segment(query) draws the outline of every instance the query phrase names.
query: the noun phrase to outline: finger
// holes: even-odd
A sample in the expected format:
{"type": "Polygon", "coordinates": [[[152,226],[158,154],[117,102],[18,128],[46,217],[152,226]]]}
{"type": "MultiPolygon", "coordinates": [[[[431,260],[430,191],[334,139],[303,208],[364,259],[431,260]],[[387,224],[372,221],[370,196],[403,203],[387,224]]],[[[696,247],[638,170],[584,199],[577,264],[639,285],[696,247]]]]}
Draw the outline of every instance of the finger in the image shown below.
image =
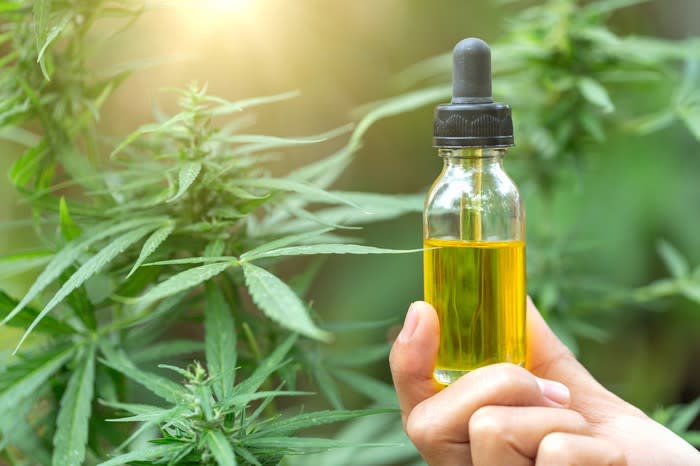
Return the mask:
{"type": "Polygon", "coordinates": [[[597,466],[626,466],[627,462],[621,449],[611,442],[607,440],[581,435],[569,433],[551,433],[542,440],[537,451],[536,466],[572,466],[576,465],[597,466]]]}
{"type": "Polygon", "coordinates": [[[471,454],[474,465],[530,466],[534,464],[539,444],[545,436],[553,432],[564,432],[582,434],[589,434],[589,426],[583,416],[573,410],[544,407],[521,407],[485,406],[475,412],[469,422],[469,434],[471,441],[471,454]]]}
{"type": "Polygon", "coordinates": [[[441,388],[433,378],[434,363],[437,355],[439,335],[439,324],[436,312],[428,303],[418,301],[412,304],[409,309],[401,332],[395,341],[390,354],[390,363],[392,375],[399,400],[404,426],[408,415],[417,404],[437,393],[441,388]]]}
{"type": "MultiPolygon", "coordinates": [[[[558,392],[561,396],[568,393],[566,387],[556,382],[539,380],[526,370],[516,365],[504,363],[482,367],[465,375],[440,392],[416,405],[410,413],[406,422],[406,431],[409,437],[426,459],[443,458],[445,448],[456,445],[465,445],[470,441],[468,425],[473,413],[486,405],[560,407],[561,405],[545,397],[544,393],[558,392]]],[[[561,401],[565,401],[564,395],[561,401]]]]}
{"type": "Polygon", "coordinates": [[[591,377],[588,373],[580,364],[571,352],[555,335],[544,320],[528,296],[527,303],[527,368],[536,375],[553,380],[567,380],[567,377],[573,376],[578,377],[582,372],[591,377]]]}
{"type": "Polygon", "coordinates": [[[631,415],[641,415],[640,411],[604,388],[576,359],[569,349],[557,338],[528,297],[527,303],[528,351],[527,368],[537,376],[564,383],[571,390],[571,401],[570,408],[582,413],[590,423],[599,423],[609,419],[611,415],[625,413],[631,415]]]}
{"type": "Polygon", "coordinates": [[[531,372],[540,377],[565,383],[571,391],[573,407],[574,409],[587,411],[593,399],[605,399],[610,398],[610,393],[596,381],[588,371],[581,365],[573,354],[555,335],[544,320],[528,296],[527,305],[527,361],[526,366],[531,372]]]}

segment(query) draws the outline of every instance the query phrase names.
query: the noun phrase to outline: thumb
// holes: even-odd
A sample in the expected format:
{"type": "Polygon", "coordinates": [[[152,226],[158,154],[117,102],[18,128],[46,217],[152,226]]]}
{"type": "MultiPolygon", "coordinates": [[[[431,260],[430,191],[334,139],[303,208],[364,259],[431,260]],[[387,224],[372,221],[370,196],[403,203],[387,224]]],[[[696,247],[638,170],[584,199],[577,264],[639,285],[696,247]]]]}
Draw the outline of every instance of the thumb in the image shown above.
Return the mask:
{"type": "Polygon", "coordinates": [[[528,296],[527,303],[527,368],[534,374],[539,377],[564,383],[571,390],[573,402],[587,398],[591,395],[600,395],[606,391],[582,365],[573,354],[558,338],[549,327],[528,296]]]}
{"type": "Polygon", "coordinates": [[[439,344],[439,323],[436,310],[430,305],[420,300],[411,304],[407,313],[403,327],[392,348],[389,360],[393,379],[400,405],[404,425],[408,415],[417,404],[439,392],[441,387],[433,378],[433,372],[439,344]]]}

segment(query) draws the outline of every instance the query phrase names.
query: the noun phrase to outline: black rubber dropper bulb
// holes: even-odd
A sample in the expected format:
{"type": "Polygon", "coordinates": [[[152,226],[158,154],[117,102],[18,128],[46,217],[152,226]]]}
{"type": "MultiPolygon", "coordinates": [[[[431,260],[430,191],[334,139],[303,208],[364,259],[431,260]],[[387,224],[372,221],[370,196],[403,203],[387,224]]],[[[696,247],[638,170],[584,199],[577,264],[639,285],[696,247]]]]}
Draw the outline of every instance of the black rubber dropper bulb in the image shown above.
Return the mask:
{"type": "Polygon", "coordinates": [[[495,103],[492,96],[491,71],[491,52],[487,43],[477,38],[468,38],[458,42],[453,51],[452,98],[450,103],[440,105],[436,108],[434,126],[434,145],[438,147],[505,147],[513,145],[513,133],[511,111],[508,105],[495,103]]]}
{"type": "Polygon", "coordinates": [[[456,45],[453,51],[453,69],[452,82],[453,86],[452,103],[492,103],[491,72],[491,52],[489,46],[482,40],[475,38],[469,38],[461,41],[456,45]]]}

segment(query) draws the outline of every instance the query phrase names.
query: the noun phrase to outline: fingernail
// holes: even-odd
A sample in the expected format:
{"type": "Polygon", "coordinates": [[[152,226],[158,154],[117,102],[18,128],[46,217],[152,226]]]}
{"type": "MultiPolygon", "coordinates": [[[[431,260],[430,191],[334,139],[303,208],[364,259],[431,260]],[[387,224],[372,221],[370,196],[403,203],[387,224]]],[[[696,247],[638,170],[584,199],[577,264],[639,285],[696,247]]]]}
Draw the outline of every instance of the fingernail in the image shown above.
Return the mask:
{"type": "Polygon", "coordinates": [[[417,327],[418,321],[418,312],[415,303],[412,303],[407,312],[403,326],[403,327],[398,337],[399,341],[403,342],[407,342],[411,337],[415,331],[417,327]]]}
{"type": "Polygon", "coordinates": [[[564,384],[551,380],[536,378],[538,384],[543,395],[550,400],[563,406],[569,405],[570,400],[570,391],[564,384]]]}

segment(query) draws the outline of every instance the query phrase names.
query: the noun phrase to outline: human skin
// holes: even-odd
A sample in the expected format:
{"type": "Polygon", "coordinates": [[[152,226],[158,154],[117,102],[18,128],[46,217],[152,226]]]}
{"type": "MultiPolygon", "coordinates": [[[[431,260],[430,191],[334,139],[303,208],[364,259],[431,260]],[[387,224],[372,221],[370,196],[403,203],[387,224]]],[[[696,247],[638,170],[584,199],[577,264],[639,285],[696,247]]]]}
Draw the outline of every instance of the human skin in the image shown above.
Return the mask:
{"type": "Polygon", "coordinates": [[[472,371],[445,388],[434,382],[433,371],[438,348],[439,326],[437,314],[428,303],[414,302],[409,309],[401,332],[395,341],[390,356],[391,369],[401,408],[402,421],[408,436],[430,466],[569,466],[700,466],[700,453],[681,438],[599,384],[548,327],[533,304],[528,298],[527,321],[528,355],[526,369],[512,364],[495,364],[472,371]]]}

